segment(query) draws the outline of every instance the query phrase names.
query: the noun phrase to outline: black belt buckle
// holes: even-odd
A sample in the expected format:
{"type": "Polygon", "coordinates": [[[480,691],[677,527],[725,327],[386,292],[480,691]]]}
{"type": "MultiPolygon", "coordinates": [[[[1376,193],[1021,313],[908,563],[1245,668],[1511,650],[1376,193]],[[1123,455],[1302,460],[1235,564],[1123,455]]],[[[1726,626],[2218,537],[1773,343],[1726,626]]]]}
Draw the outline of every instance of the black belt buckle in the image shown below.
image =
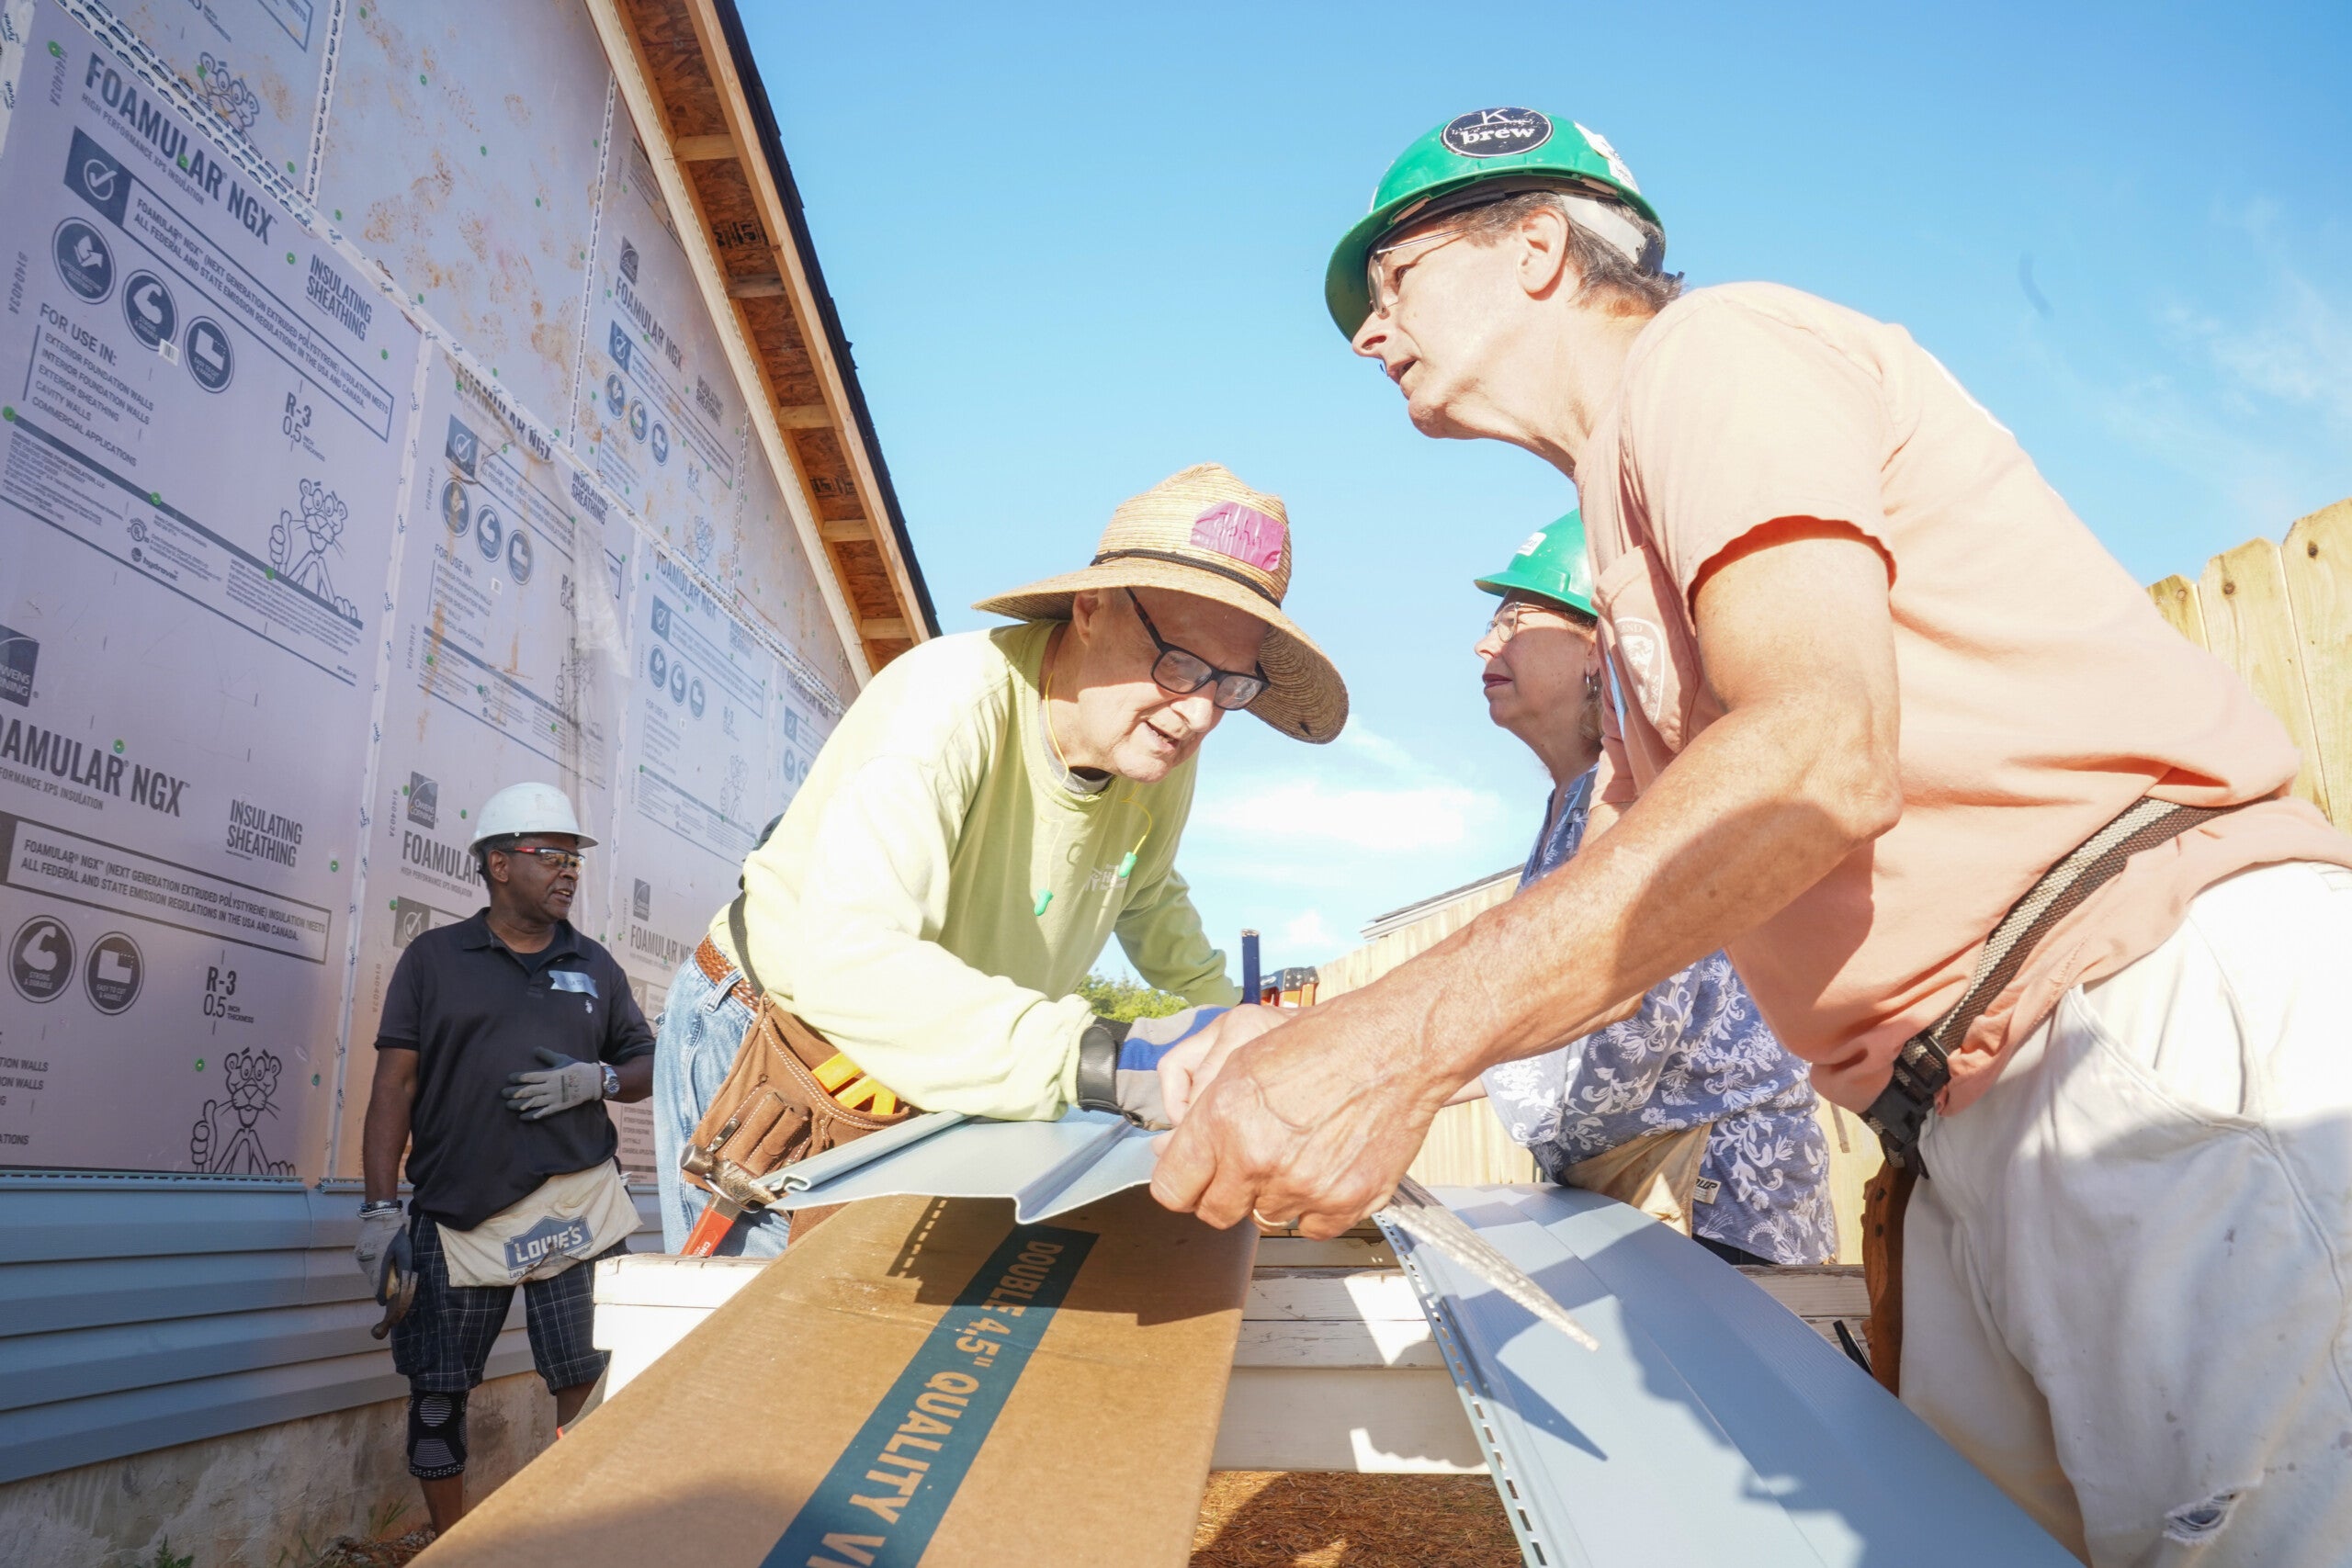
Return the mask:
{"type": "Polygon", "coordinates": [[[1898,1053],[1889,1085],[1863,1113],[1862,1119],[1880,1137],[1889,1161],[1900,1167],[1913,1162],[1926,1122],[1939,1095],[1951,1080],[1949,1058],[1926,1031],[1908,1039],[1898,1053]]]}

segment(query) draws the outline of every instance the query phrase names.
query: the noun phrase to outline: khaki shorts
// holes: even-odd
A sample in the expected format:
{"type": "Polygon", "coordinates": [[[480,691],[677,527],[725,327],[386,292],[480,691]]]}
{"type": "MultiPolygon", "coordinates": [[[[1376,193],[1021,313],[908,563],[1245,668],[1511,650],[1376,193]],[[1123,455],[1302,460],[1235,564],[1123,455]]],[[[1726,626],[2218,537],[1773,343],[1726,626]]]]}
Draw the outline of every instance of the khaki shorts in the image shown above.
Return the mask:
{"type": "Polygon", "coordinates": [[[1927,1174],[1909,1202],[1904,1258],[1903,1399],[2064,1542],[2100,1568],[2343,1565],[2352,1555],[2352,871],[2292,863],[2245,873],[2200,894],[2173,938],[2110,979],[2070,992],[1980,1100],[1957,1117],[1932,1119],[1921,1144],[1927,1174]]]}

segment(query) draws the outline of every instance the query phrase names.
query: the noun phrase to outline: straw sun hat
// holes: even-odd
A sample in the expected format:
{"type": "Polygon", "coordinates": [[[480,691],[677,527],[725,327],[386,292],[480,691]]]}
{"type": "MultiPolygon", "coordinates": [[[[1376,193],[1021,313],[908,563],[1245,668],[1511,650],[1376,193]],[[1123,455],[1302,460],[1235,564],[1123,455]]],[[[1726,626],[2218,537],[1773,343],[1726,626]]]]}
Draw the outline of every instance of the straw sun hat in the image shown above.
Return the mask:
{"type": "Polygon", "coordinates": [[[1349,714],[1346,688],[1332,661],[1281,610],[1292,571],[1286,509],[1279,497],[1253,491],[1220,464],[1202,464],[1184,468],[1116,508],[1090,566],[978,602],[974,608],[1025,620],[1069,620],[1074,593],[1125,586],[1162,589],[1208,599],[1243,612],[1269,627],[1259,660],[1269,683],[1249,710],[1287,736],[1319,744],[1338,736],[1349,714]]]}

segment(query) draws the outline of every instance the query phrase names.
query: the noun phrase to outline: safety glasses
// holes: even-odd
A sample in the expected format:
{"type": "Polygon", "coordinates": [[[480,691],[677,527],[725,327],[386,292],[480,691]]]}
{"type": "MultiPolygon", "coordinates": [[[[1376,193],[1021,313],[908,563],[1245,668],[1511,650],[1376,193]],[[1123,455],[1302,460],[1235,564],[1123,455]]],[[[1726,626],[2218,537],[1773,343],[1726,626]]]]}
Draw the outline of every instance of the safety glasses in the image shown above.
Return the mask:
{"type": "Polygon", "coordinates": [[[548,868],[558,873],[579,870],[583,863],[583,856],[576,851],[537,846],[505,845],[503,852],[537,857],[548,868]]]}
{"type": "Polygon", "coordinates": [[[1561,609],[1526,600],[1514,600],[1506,603],[1496,612],[1488,623],[1487,635],[1498,644],[1508,644],[1532,620],[1536,626],[1583,629],[1583,624],[1561,609]]]}
{"type": "Polygon", "coordinates": [[[1367,262],[1367,281],[1373,316],[1385,319],[1396,302],[1403,276],[1411,266],[1441,246],[1469,232],[1466,228],[1458,227],[1412,236],[1372,251],[1367,262]]]}
{"type": "Polygon", "coordinates": [[[1157,685],[1175,695],[1188,695],[1214,684],[1213,705],[1227,711],[1245,708],[1264,692],[1269,682],[1261,669],[1247,674],[1221,670],[1192,652],[1165,641],[1132,589],[1125,592],[1158,652],[1151,674],[1157,685]]]}

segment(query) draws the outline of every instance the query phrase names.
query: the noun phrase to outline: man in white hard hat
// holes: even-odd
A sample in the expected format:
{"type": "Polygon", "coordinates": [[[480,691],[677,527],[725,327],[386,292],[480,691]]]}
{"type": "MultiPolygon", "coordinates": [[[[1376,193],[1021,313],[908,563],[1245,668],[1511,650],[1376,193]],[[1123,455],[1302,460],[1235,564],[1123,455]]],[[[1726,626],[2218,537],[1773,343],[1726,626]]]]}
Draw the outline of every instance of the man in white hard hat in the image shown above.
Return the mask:
{"type": "Polygon", "coordinates": [[[559,1427],[576,1416],[608,1359],[591,1343],[593,1269],[578,1266],[621,1247],[639,1221],[616,1166],[617,1135],[601,1100],[640,1100],[650,1092],[653,1039],[620,967],[606,950],[568,922],[587,838],[560,788],[532,782],[500,790],[479,811],[471,848],[490,904],[470,918],[419,935],[400,956],[384,1002],[364,1140],[365,1198],[356,1257],[364,1276],[388,1303],[406,1288],[414,1297],[391,1331],[395,1365],[411,1382],[407,1454],[436,1530],[447,1529],[465,1511],[466,1404],[521,1284],[535,1365],[556,1400],[559,1427]],[[397,1194],[404,1145],[413,1211],[404,1219],[397,1194]]]}
{"type": "Polygon", "coordinates": [[[1681,293],[1657,214],[1608,141],[1561,117],[1500,107],[1437,126],[1398,158],[1327,268],[1326,302],[1356,353],[1380,364],[1424,434],[1519,445],[1577,482],[1606,653],[1621,694],[1587,840],[1570,863],[1419,957],[1233,1055],[1161,1155],[1153,1185],[1164,1201],[1228,1224],[1254,1207],[1329,1235],[1387,1198],[1441,1102],[1469,1077],[1618,1017],[1660,977],[1723,946],[1772,1028],[1826,1093],[1877,1127],[1900,1168],[1864,1234],[1873,1261],[1873,1371],[2069,1549],[2093,1564],[2343,1564],[2352,1553],[2352,842],[2289,791],[2300,760],[2284,727],[2223,663],[2175,633],[2004,429],[1905,330],[1779,285],[1743,282],[1681,293]]]}
{"type": "MultiPolygon", "coordinates": [[[[1202,744],[1228,711],[1243,708],[1294,739],[1326,743],[1345,723],[1348,698],[1336,669],[1283,612],[1292,548],[1284,504],[1215,464],[1190,467],[1117,507],[1089,566],[980,603],[1023,624],[927,641],[883,669],[852,705],[774,832],[746,863],[745,892],[679,971],[663,1010],[654,1118],[667,1247],[686,1249],[708,1200],[703,1182],[738,1167],[755,1176],[921,1108],[1012,1119],[1049,1119],[1078,1104],[1161,1121],[1153,1053],[1198,1017],[1127,1025],[1097,1019],[1077,989],[1114,934],[1143,979],[1204,1010],[1239,1001],[1223,954],[1208,942],[1176,863],[1202,744]],[[773,1095],[738,1115],[720,1091],[752,1025],[758,990],[783,1052],[773,1095]]],[[[786,1214],[756,1211],[716,1245],[728,1253],[774,1254],[788,1235],[786,1214]]]]}

